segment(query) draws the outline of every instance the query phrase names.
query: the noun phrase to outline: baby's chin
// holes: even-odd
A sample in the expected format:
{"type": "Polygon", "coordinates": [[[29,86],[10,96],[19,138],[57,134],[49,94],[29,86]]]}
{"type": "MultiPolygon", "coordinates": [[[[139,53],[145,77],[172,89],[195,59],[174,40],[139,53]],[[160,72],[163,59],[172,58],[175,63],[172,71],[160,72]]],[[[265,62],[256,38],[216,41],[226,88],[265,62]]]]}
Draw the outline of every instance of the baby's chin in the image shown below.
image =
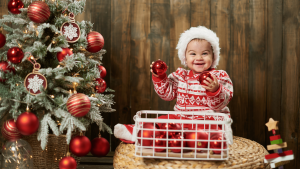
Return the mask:
{"type": "Polygon", "coordinates": [[[209,68],[207,68],[204,66],[195,66],[195,64],[191,70],[195,73],[193,74],[199,74],[208,69],[209,68]]]}

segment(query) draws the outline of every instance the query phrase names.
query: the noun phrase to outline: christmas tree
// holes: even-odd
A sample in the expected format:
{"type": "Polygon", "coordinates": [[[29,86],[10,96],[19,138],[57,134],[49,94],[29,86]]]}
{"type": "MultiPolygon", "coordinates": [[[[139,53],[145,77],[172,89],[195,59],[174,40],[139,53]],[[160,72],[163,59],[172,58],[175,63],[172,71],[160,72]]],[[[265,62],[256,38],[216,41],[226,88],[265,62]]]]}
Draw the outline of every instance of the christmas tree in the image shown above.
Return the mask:
{"type": "Polygon", "coordinates": [[[75,21],[75,16],[83,12],[85,4],[85,0],[48,0],[44,1],[20,0],[11,0],[8,5],[9,14],[0,19],[0,27],[8,33],[5,36],[0,32],[0,48],[2,48],[0,55],[0,119],[8,112],[13,120],[7,121],[2,128],[2,134],[9,140],[18,138],[22,135],[30,135],[37,132],[37,139],[41,141],[41,148],[46,149],[49,127],[56,136],[66,134],[68,144],[70,143],[72,134],[74,132],[86,131],[89,124],[94,122],[99,126],[100,130],[105,130],[112,134],[110,127],[105,124],[101,115],[102,112],[111,112],[115,111],[111,107],[114,103],[113,98],[114,94],[103,94],[103,92],[113,92],[113,90],[106,87],[106,83],[103,79],[106,74],[106,70],[101,64],[102,56],[106,51],[102,48],[104,44],[104,40],[101,34],[92,30],[93,24],[88,21],[83,21],[79,22],[75,21]],[[18,129],[13,130],[6,126],[12,126],[18,129]]]}

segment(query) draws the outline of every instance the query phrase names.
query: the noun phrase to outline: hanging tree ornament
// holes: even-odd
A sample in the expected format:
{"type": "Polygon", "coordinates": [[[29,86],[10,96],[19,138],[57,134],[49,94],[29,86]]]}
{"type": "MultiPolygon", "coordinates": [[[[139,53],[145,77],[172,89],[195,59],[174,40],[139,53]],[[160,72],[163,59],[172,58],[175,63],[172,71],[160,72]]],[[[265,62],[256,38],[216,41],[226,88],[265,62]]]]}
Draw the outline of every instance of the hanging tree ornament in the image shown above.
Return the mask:
{"type": "Polygon", "coordinates": [[[92,150],[90,150],[93,155],[98,157],[102,157],[107,155],[110,149],[110,145],[108,141],[105,138],[101,137],[100,133],[99,132],[99,137],[93,139],[91,145],[92,143],[91,149],[92,150]]]}
{"type": "Polygon", "coordinates": [[[73,51],[71,49],[67,48],[62,48],[62,51],[57,53],[57,58],[59,62],[63,61],[67,55],[71,56],[73,53],[73,51]]]}
{"type": "Polygon", "coordinates": [[[51,14],[50,9],[46,2],[40,1],[34,1],[34,2],[30,4],[28,8],[28,12],[27,14],[30,20],[36,23],[43,23],[49,19],[50,15],[51,14]]]}
{"type": "Polygon", "coordinates": [[[87,34],[87,41],[88,43],[87,50],[92,53],[95,53],[99,51],[103,48],[104,44],[104,40],[103,36],[100,33],[93,31],[87,34]]]}
{"type": "Polygon", "coordinates": [[[19,132],[23,135],[30,135],[34,133],[38,130],[39,126],[39,120],[35,114],[31,113],[28,107],[27,107],[25,112],[18,116],[16,123],[16,126],[19,132]]]}
{"type": "Polygon", "coordinates": [[[24,6],[23,2],[20,0],[10,0],[8,3],[8,9],[11,13],[16,14],[20,14],[21,12],[19,9],[23,8],[24,6]]]}
{"type": "Polygon", "coordinates": [[[2,27],[0,30],[0,48],[1,48],[5,45],[6,41],[6,37],[4,36],[2,32],[2,27]]]}
{"type": "Polygon", "coordinates": [[[15,123],[14,119],[10,119],[12,120],[9,120],[3,123],[3,125],[1,131],[3,137],[8,140],[12,141],[20,139],[22,136],[18,130],[16,126],[16,121],[15,123]]]}
{"type": "Polygon", "coordinates": [[[105,81],[103,79],[99,78],[98,77],[95,81],[99,84],[95,86],[95,88],[98,94],[99,93],[103,93],[106,89],[107,85],[105,81]]]}
{"type": "Polygon", "coordinates": [[[101,70],[100,77],[101,79],[102,77],[102,79],[106,76],[107,72],[104,66],[100,65],[98,66],[99,70],[100,72],[101,70]]]}
{"type": "Polygon", "coordinates": [[[63,23],[60,30],[62,33],[66,38],[69,43],[74,43],[78,41],[80,37],[81,33],[80,31],[80,27],[75,22],[75,17],[73,13],[71,13],[70,12],[69,17],[71,21],[69,22],[67,22],[63,23]]]}
{"type": "Polygon", "coordinates": [[[79,157],[85,156],[86,155],[90,152],[91,148],[91,143],[89,139],[85,136],[84,136],[81,134],[80,136],[76,136],[71,139],[69,146],[70,152],[71,152],[75,155],[79,157]]]}
{"type": "Polygon", "coordinates": [[[7,60],[15,64],[17,64],[21,62],[24,56],[24,54],[21,48],[17,47],[13,47],[9,49],[7,53],[7,60]]]}
{"type": "Polygon", "coordinates": [[[63,157],[59,162],[59,169],[75,169],[77,168],[77,164],[75,159],[72,157],[71,157],[69,152],[68,152],[66,157],[63,157]]]}
{"type": "MultiPolygon", "coordinates": [[[[4,73],[11,72],[15,73],[15,69],[13,67],[9,66],[8,62],[4,61],[0,61],[0,71],[3,71],[4,73]]],[[[5,79],[0,78],[0,82],[4,82],[7,80],[5,79]]]]}
{"type": "Polygon", "coordinates": [[[78,93],[73,95],[68,99],[66,106],[67,104],[67,109],[70,114],[76,117],[82,117],[86,115],[90,110],[91,106],[91,103],[89,99],[85,94],[82,93],[78,93]]]}

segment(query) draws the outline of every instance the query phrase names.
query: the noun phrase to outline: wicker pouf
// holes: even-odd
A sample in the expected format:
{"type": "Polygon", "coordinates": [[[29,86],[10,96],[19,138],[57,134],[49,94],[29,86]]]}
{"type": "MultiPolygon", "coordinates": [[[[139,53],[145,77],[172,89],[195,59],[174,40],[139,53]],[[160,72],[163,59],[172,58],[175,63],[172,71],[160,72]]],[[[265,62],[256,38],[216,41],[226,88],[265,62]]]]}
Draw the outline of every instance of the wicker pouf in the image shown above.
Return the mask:
{"type": "Polygon", "coordinates": [[[229,159],[226,161],[207,161],[185,160],[176,160],[156,159],[135,157],[135,144],[126,144],[122,142],[116,149],[113,161],[113,165],[115,169],[134,169],[155,168],[166,169],[179,168],[181,169],[186,168],[195,169],[203,169],[201,168],[210,169],[224,168],[233,169],[269,169],[270,167],[264,163],[264,155],[269,154],[264,147],[256,142],[240,137],[234,136],[234,143],[230,146],[229,153],[229,159]]]}

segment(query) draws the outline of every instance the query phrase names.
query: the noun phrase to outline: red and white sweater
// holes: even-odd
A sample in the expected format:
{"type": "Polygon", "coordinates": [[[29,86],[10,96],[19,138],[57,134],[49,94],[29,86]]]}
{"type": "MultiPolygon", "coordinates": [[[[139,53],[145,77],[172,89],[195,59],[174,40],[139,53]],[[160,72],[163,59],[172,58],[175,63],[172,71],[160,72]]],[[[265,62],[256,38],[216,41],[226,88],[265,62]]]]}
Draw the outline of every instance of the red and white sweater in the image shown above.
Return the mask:
{"type": "Polygon", "coordinates": [[[228,109],[227,105],[233,96],[233,85],[231,80],[226,72],[222,70],[218,70],[212,69],[206,70],[217,77],[219,84],[219,89],[215,92],[210,92],[206,91],[206,89],[202,87],[198,79],[199,79],[200,74],[195,74],[190,70],[186,70],[182,68],[178,68],[175,72],[171,73],[167,78],[166,74],[162,75],[159,77],[152,76],[155,91],[163,100],[170,101],[177,98],[176,106],[175,104],[174,109],[176,111],[207,111],[212,110],[215,112],[230,114],[229,107],[228,109]]]}

